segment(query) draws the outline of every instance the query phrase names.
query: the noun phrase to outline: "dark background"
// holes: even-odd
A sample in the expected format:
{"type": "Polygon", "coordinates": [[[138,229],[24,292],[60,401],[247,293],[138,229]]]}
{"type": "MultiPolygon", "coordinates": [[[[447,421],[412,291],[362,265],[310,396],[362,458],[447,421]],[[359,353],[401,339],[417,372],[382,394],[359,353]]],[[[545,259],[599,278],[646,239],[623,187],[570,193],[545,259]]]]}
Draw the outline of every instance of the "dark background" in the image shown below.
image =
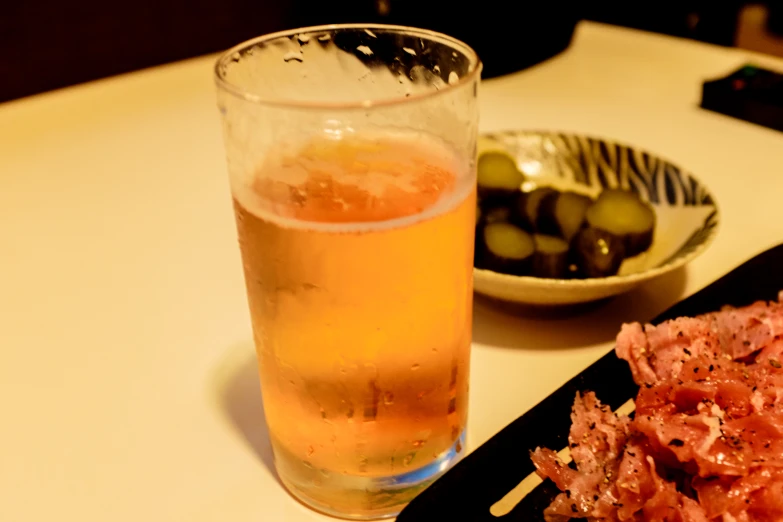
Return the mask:
{"type": "MultiPolygon", "coordinates": [[[[11,0],[0,4],[0,102],[107,76],[222,50],[251,37],[274,31],[308,25],[347,22],[374,22],[413,25],[443,31],[465,41],[477,50],[485,64],[485,78],[522,69],[556,54],[568,45],[575,25],[580,19],[588,19],[700,40],[720,45],[734,45],[738,14],[743,3],[738,1],[588,2],[527,1],[507,2],[492,0],[474,1],[467,4],[442,0],[340,0],[328,1],[298,0],[136,0],[132,2],[108,2],[104,0],[40,0],[36,1],[11,0]]],[[[770,10],[770,26],[776,21],[775,10],[770,10]]]]}

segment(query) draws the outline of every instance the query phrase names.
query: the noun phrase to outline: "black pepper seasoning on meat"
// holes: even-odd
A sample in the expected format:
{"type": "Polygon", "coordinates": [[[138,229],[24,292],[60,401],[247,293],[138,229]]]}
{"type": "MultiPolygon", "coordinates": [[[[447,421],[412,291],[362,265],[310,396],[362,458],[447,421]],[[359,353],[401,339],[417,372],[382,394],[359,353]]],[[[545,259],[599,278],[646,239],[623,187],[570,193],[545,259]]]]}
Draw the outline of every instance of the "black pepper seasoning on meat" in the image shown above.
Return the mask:
{"type": "Polygon", "coordinates": [[[693,354],[686,348],[684,348],[683,351],[686,355],[690,356],[693,354]]]}
{"type": "Polygon", "coordinates": [[[571,497],[571,491],[568,489],[565,490],[566,497],[570,499],[571,497]]]}
{"type": "Polygon", "coordinates": [[[774,368],[779,369],[782,367],[780,362],[775,359],[769,359],[769,364],[774,368]]]}
{"type": "Polygon", "coordinates": [[[711,373],[714,369],[714,366],[711,364],[710,363],[709,370],[711,373]]]}
{"type": "Polygon", "coordinates": [[[577,513],[578,513],[578,510],[576,504],[572,504],[571,507],[572,512],[577,513]]]}

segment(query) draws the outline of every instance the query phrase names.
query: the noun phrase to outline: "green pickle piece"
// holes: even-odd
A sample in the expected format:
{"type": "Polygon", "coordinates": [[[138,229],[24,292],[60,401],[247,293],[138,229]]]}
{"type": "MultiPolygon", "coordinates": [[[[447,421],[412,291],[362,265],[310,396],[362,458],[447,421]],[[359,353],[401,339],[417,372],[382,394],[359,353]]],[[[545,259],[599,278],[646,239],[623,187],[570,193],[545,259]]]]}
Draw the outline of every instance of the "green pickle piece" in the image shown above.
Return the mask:
{"type": "Polygon", "coordinates": [[[626,257],[631,257],[646,251],[652,244],[656,219],[654,211],[650,205],[633,192],[617,189],[606,189],[601,193],[596,201],[587,209],[585,217],[588,226],[608,233],[622,240],[626,257]]]}
{"type": "Polygon", "coordinates": [[[566,278],[568,270],[569,245],[565,240],[559,237],[548,235],[534,234],[534,241],[536,250],[534,255],[532,272],[534,276],[548,278],[566,278]]]}
{"type": "Polygon", "coordinates": [[[527,275],[530,271],[535,250],[535,244],[531,235],[514,225],[503,222],[485,224],[481,232],[482,250],[482,268],[512,275],[527,275]]]}
{"type": "Polygon", "coordinates": [[[477,169],[477,189],[481,198],[493,199],[511,196],[519,192],[524,181],[524,176],[519,170],[513,157],[506,153],[498,151],[491,151],[483,154],[478,158],[477,169]]]}
{"type": "Polygon", "coordinates": [[[625,256],[625,248],[623,240],[619,237],[600,229],[588,227],[580,230],[574,238],[573,247],[576,260],[580,275],[590,278],[596,278],[612,276],[617,274],[625,256]]]}

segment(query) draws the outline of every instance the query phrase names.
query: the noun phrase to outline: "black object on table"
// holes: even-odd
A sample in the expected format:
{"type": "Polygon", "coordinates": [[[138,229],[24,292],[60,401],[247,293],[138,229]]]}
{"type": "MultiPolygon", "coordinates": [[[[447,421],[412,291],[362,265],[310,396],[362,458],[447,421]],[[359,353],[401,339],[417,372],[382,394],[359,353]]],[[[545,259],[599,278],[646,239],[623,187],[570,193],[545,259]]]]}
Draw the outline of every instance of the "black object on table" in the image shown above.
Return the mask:
{"type": "Polygon", "coordinates": [[[777,130],[783,131],[783,74],[764,69],[751,65],[747,65],[725,77],[705,82],[703,86],[701,104],[702,108],[777,130]]]}
{"type": "MultiPolygon", "coordinates": [[[[600,400],[615,410],[639,392],[626,362],[617,358],[612,350],[474,451],[412,501],[397,518],[397,522],[427,522],[445,520],[472,522],[522,521],[527,522],[544,522],[543,512],[559,491],[548,479],[532,491],[507,514],[500,518],[490,514],[490,507],[502,498],[535,470],[528,453],[539,446],[559,450],[567,446],[571,407],[577,392],[594,391],[600,400]]],[[[775,300],[783,286],[783,245],[779,245],[755,257],[695,294],[678,303],[651,321],[655,324],[681,316],[693,316],[717,310],[723,305],[743,306],[758,300],[775,300]]]]}

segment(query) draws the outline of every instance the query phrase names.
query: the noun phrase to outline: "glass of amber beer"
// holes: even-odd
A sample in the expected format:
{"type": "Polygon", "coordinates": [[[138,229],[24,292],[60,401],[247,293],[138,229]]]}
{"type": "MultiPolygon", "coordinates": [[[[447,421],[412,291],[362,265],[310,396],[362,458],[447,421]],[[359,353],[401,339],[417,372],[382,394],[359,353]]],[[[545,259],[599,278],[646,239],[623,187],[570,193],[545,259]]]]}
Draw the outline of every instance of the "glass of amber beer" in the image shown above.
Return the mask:
{"type": "Polygon", "coordinates": [[[264,408],[279,478],[293,495],[316,510],[345,518],[368,519],[394,516],[410,500],[458,460],[464,450],[472,316],[472,271],[476,200],[475,180],[480,62],[472,48],[446,35],[414,28],[376,25],[338,25],[306,28],[269,35],[240,44],[219,58],[215,70],[230,182],[259,367],[264,408]]]}

